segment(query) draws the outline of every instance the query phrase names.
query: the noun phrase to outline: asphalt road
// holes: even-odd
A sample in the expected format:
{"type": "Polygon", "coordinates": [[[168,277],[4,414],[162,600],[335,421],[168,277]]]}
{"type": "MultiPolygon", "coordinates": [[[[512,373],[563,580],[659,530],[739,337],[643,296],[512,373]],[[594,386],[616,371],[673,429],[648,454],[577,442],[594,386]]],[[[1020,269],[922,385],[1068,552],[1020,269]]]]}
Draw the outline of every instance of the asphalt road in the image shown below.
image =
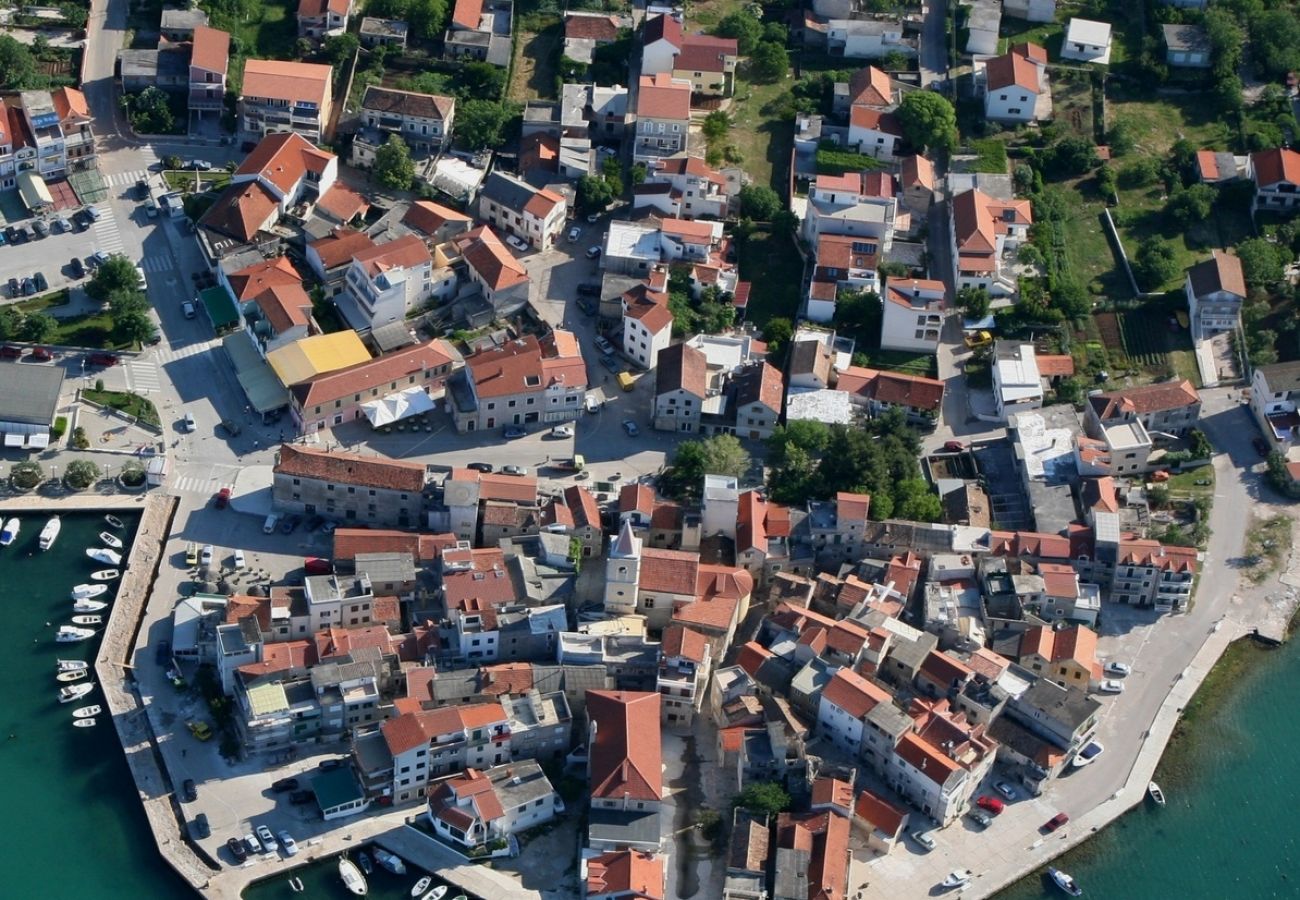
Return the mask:
{"type": "Polygon", "coordinates": [[[919,46],[919,65],[922,87],[928,87],[933,81],[944,82],[947,76],[947,49],[945,41],[945,24],[947,4],[941,0],[928,0],[924,10],[924,18],[919,46]]]}

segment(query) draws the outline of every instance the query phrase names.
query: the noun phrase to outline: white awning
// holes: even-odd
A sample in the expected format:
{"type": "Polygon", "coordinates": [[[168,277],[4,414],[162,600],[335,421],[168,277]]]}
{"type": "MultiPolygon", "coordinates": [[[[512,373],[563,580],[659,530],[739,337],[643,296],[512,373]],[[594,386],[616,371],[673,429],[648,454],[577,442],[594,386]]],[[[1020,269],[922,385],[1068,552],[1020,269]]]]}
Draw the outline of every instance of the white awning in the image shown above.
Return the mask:
{"type": "Polygon", "coordinates": [[[48,433],[41,433],[28,436],[26,444],[27,448],[42,449],[48,448],[49,444],[50,438],[48,433]]]}
{"type": "Polygon", "coordinates": [[[9,432],[4,434],[4,447],[16,447],[21,448],[24,444],[25,435],[22,434],[9,432]]]}
{"type": "Polygon", "coordinates": [[[435,407],[434,401],[419,387],[411,387],[400,392],[392,394],[378,400],[366,402],[360,406],[374,428],[390,424],[409,417],[433,411],[435,407]]]}

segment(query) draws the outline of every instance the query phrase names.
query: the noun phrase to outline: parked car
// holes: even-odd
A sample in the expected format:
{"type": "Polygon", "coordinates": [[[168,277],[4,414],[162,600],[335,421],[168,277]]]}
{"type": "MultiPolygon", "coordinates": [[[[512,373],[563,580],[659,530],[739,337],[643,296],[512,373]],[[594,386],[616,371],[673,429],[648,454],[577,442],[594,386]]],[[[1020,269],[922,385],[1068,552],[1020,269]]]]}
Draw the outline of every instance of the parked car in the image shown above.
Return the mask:
{"type": "Polygon", "coordinates": [[[1254,448],[1261,457],[1268,457],[1270,450],[1268,443],[1262,437],[1257,437],[1253,439],[1252,444],[1254,448]]]}
{"type": "Polygon", "coordinates": [[[54,355],[49,349],[42,347],[37,347],[32,349],[28,355],[28,360],[39,361],[49,361],[53,359],[54,355]]]}
{"type": "Polygon", "coordinates": [[[617,373],[621,368],[621,364],[617,357],[611,354],[605,354],[600,357],[600,364],[612,372],[617,373]]]}
{"type": "Polygon", "coordinates": [[[143,200],[149,196],[149,189],[147,181],[144,178],[136,180],[135,185],[136,199],[143,200]]]}
{"type": "Polygon", "coordinates": [[[273,513],[273,514],[268,515],[264,521],[263,528],[264,534],[272,534],[276,531],[279,521],[278,515],[273,513]]]}
{"type": "Polygon", "coordinates": [[[49,227],[44,221],[40,220],[33,221],[32,229],[38,237],[42,238],[48,236],[49,232],[49,227]]]}
{"type": "Polygon", "coordinates": [[[189,162],[187,166],[188,169],[196,171],[208,171],[212,169],[211,163],[202,159],[194,159],[189,162]]]}
{"type": "Polygon", "coordinates": [[[242,428],[238,423],[232,420],[222,420],[219,424],[227,433],[229,435],[233,437],[241,434],[242,428]]]}
{"type": "Polygon", "coordinates": [[[961,452],[966,449],[965,445],[962,441],[952,440],[944,443],[942,449],[947,452],[961,452]]]}
{"type": "Polygon", "coordinates": [[[20,283],[17,278],[8,278],[7,289],[8,297],[16,297],[20,295],[21,291],[20,283]]]}
{"type": "Polygon", "coordinates": [[[528,471],[527,467],[515,465],[505,465],[502,469],[503,474],[514,476],[528,476],[528,471]]]}
{"type": "Polygon", "coordinates": [[[322,771],[327,771],[339,768],[343,766],[346,760],[339,758],[330,758],[321,761],[318,765],[318,769],[322,771]]]}
{"type": "Polygon", "coordinates": [[[5,239],[9,243],[13,243],[16,241],[17,229],[13,225],[5,227],[4,232],[5,239]]]}
{"type": "Polygon", "coordinates": [[[120,361],[120,357],[115,354],[107,352],[97,352],[87,355],[86,360],[89,365],[97,366],[110,367],[116,365],[120,361]]]}
{"type": "Polygon", "coordinates": [[[242,570],[246,565],[244,550],[237,548],[233,552],[233,565],[236,570],[242,570]]]}
{"type": "Polygon", "coordinates": [[[550,431],[550,436],[554,438],[569,438],[574,436],[574,430],[572,426],[568,425],[556,425],[550,431]]]}
{"type": "Polygon", "coordinates": [[[185,318],[192,319],[196,317],[197,311],[195,304],[191,301],[187,300],[182,303],[182,311],[185,318]]]}
{"type": "Polygon", "coordinates": [[[1131,674],[1131,668],[1128,664],[1116,661],[1111,661],[1106,664],[1104,670],[1106,674],[1124,677],[1131,674]]]}
{"type": "Polygon", "coordinates": [[[102,213],[94,205],[87,205],[83,210],[85,217],[92,222],[98,221],[102,217],[102,213]]]}
{"type": "Polygon", "coordinates": [[[526,429],[521,426],[516,425],[506,426],[503,432],[504,438],[510,440],[525,437],[527,433],[526,429]]]}
{"type": "Polygon", "coordinates": [[[582,228],[578,225],[575,224],[568,229],[567,236],[567,240],[571,243],[577,242],[582,233],[582,228]]]}
{"type": "Polygon", "coordinates": [[[231,487],[222,487],[215,496],[215,507],[222,510],[228,506],[231,495],[231,487]]]}
{"type": "Polygon", "coordinates": [[[288,791],[294,791],[298,789],[300,785],[299,780],[294,777],[286,777],[274,781],[271,785],[271,790],[276,793],[280,793],[288,791]]]}
{"type": "Polygon", "coordinates": [[[473,462],[468,464],[467,468],[487,474],[492,474],[495,470],[493,464],[482,462],[473,462]]]}
{"type": "Polygon", "coordinates": [[[604,336],[597,335],[594,340],[595,345],[602,354],[610,354],[614,353],[614,347],[604,336]]]}
{"type": "Polygon", "coordinates": [[[226,845],[231,854],[235,859],[237,863],[243,863],[248,857],[248,850],[244,841],[238,838],[232,837],[227,840],[226,845]]]}
{"type": "Polygon", "coordinates": [[[1005,804],[1003,800],[997,797],[985,795],[978,798],[976,803],[979,808],[987,811],[995,815],[999,814],[1005,809],[1005,804]]]}
{"type": "Polygon", "coordinates": [[[260,842],[254,833],[249,833],[243,837],[243,841],[247,847],[249,853],[256,855],[261,854],[263,849],[260,842]]]}
{"type": "Polygon", "coordinates": [[[1118,694],[1124,692],[1124,683],[1120,681],[1112,679],[1102,680],[1098,687],[1099,693],[1118,694]]]}
{"type": "Polygon", "coordinates": [[[48,282],[44,274],[38,271],[33,276],[36,292],[42,292],[48,290],[48,282]]]}
{"type": "Polygon", "coordinates": [[[586,215],[586,220],[588,224],[593,224],[599,221],[602,213],[598,212],[594,212],[586,215]]]}
{"type": "Polygon", "coordinates": [[[192,413],[186,412],[182,420],[182,426],[184,431],[191,433],[196,430],[196,421],[192,413]]]}
{"type": "Polygon", "coordinates": [[[256,835],[265,853],[274,853],[278,848],[276,840],[274,836],[268,827],[264,825],[258,825],[255,830],[256,835]]]}
{"type": "Polygon", "coordinates": [[[186,547],[186,555],[185,557],[187,566],[193,566],[197,565],[198,559],[198,551],[197,547],[193,542],[189,542],[186,547]]]}
{"type": "Polygon", "coordinates": [[[909,834],[912,838],[921,848],[927,852],[932,851],[936,845],[934,839],[926,832],[916,829],[909,832],[909,834]]]}
{"type": "Polygon", "coordinates": [[[24,277],[21,283],[21,292],[23,296],[32,296],[36,291],[35,282],[29,277],[24,277]]]}
{"type": "Polygon", "coordinates": [[[300,525],[302,520],[300,515],[292,514],[283,519],[280,528],[282,534],[290,534],[300,525]]]}
{"type": "Polygon", "coordinates": [[[96,267],[105,264],[111,258],[109,254],[102,250],[97,250],[87,258],[88,264],[92,267],[96,267]]]}
{"type": "Polygon", "coordinates": [[[0,358],[11,359],[20,359],[24,351],[21,348],[10,345],[5,345],[0,348],[0,358]]]}
{"type": "Polygon", "coordinates": [[[526,252],[530,249],[528,243],[514,235],[508,235],[505,240],[509,246],[520,252],[526,252]]]}
{"type": "Polygon", "coordinates": [[[284,851],[286,856],[291,857],[297,855],[298,849],[295,841],[287,830],[282,830],[278,832],[278,837],[281,847],[284,851]]]}
{"type": "Polygon", "coordinates": [[[171,653],[171,644],[169,640],[160,640],[155,647],[155,663],[158,665],[165,665],[170,661],[171,653]]]}
{"type": "Polygon", "coordinates": [[[70,261],[69,267],[70,271],[74,278],[83,278],[86,274],[86,270],[82,260],[78,257],[73,257],[70,261]]]}
{"type": "Polygon", "coordinates": [[[200,564],[205,567],[210,567],[214,557],[215,550],[212,544],[208,544],[203,547],[200,556],[200,564]]]}
{"type": "Polygon", "coordinates": [[[636,437],[639,433],[639,428],[635,422],[629,419],[622,421],[622,427],[630,437],[636,437]]]}
{"type": "Polygon", "coordinates": [[[1047,833],[1053,832],[1069,822],[1069,815],[1063,812],[1059,812],[1045,823],[1042,827],[1042,830],[1047,833]]]}
{"type": "Polygon", "coordinates": [[[1014,787],[1009,782],[1001,781],[994,784],[994,789],[1008,801],[1013,801],[1017,799],[1018,793],[1014,787]]]}
{"type": "Polygon", "coordinates": [[[602,294],[602,288],[600,284],[587,282],[578,284],[576,290],[577,296],[598,297],[602,294]]]}
{"type": "Polygon", "coordinates": [[[594,395],[587,394],[584,401],[586,412],[594,414],[600,410],[600,401],[598,401],[594,395]]]}
{"type": "Polygon", "coordinates": [[[73,231],[73,226],[69,219],[65,217],[61,217],[56,219],[54,224],[58,231],[63,233],[67,233],[73,231]]]}
{"type": "Polygon", "coordinates": [[[31,239],[31,235],[25,226],[17,226],[15,233],[15,243],[25,243],[31,239]]]}
{"type": "Polygon", "coordinates": [[[581,297],[577,301],[577,305],[581,312],[589,316],[594,316],[597,311],[596,303],[591,298],[581,297]]]}
{"type": "Polygon", "coordinates": [[[188,778],[183,781],[181,790],[182,802],[195,802],[197,799],[197,789],[194,780],[188,778]]]}
{"type": "Polygon", "coordinates": [[[289,802],[293,805],[300,805],[312,802],[314,799],[314,793],[310,790],[293,790],[289,796],[289,802]]]}
{"type": "Polygon", "coordinates": [[[200,812],[196,817],[193,823],[193,831],[196,838],[203,839],[210,837],[210,826],[206,814],[200,812]]]}
{"type": "Polygon", "coordinates": [[[602,248],[599,246],[592,246],[587,249],[586,254],[587,258],[593,260],[598,258],[602,252],[602,248]]]}
{"type": "Polygon", "coordinates": [[[992,817],[987,813],[977,810],[972,810],[967,813],[968,817],[980,827],[985,828],[989,827],[992,822],[992,817]]]}

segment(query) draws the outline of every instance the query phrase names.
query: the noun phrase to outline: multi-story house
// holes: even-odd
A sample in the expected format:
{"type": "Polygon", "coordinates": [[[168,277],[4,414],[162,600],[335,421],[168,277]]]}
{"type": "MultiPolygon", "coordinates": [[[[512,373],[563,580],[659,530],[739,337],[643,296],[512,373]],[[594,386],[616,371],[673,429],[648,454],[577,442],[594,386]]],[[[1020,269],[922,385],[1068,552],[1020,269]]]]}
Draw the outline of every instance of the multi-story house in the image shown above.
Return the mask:
{"type": "Polygon", "coordinates": [[[239,107],[239,124],[241,132],[257,136],[277,132],[292,131],[311,141],[321,141],[330,118],[332,103],[332,66],[292,61],[249,59],[245,63],[239,107]]]}
{"type": "Polygon", "coordinates": [[[739,57],[738,44],[735,39],[699,34],[683,36],[681,47],[672,64],[672,78],[690,81],[692,94],[708,97],[729,97],[733,90],[736,67],[739,57]]]}
{"type": "Polygon", "coordinates": [[[401,90],[372,85],[364,93],[359,114],[360,126],[353,142],[353,164],[363,167],[373,165],[376,153],[391,134],[401,138],[416,159],[424,158],[441,150],[451,135],[455,112],[455,98],[401,90]]]}
{"type": "Polygon", "coordinates": [[[727,179],[699,158],[688,156],[680,156],[671,158],[651,160],[645,181],[633,189],[633,208],[652,208],[667,216],[688,219],[699,217],[726,218],[730,201],[727,179]]]}
{"type": "Polygon", "coordinates": [[[1300,435],[1300,362],[1287,362],[1256,366],[1252,374],[1250,405],[1256,420],[1271,446],[1285,452],[1300,435]]]}
{"type": "Polygon", "coordinates": [[[1057,631],[1048,626],[1028,627],[1021,637],[1019,652],[1020,664],[1028,670],[1065,686],[1072,686],[1086,691],[1091,683],[1101,677],[1101,668],[1096,658],[1097,634],[1089,628],[1079,625],[1057,631]]]}
{"type": "Polygon", "coordinates": [[[368,234],[345,226],[340,226],[322,238],[309,242],[306,246],[305,259],[312,271],[321,282],[326,296],[332,296],[343,288],[344,280],[355,254],[374,248],[375,244],[368,234]]]}
{"type": "Polygon", "coordinates": [[[841,176],[819,175],[810,188],[805,218],[802,227],[802,235],[807,242],[815,245],[823,234],[844,235],[869,240],[877,245],[877,253],[883,257],[891,249],[897,210],[895,183],[890,173],[877,172],[849,173],[841,176]]]}
{"type": "Polygon", "coordinates": [[[480,289],[484,298],[499,317],[508,316],[522,309],[528,303],[531,284],[528,273],[489,226],[481,226],[452,239],[466,267],[466,274],[470,282],[480,289]]]}
{"type": "Polygon", "coordinates": [[[451,59],[469,59],[483,61],[502,67],[510,65],[513,10],[513,0],[456,0],[452,10],[451,20],[444,38],[445,55],[451,59]]]}
{"type": "Polygon", "coordinates": [[[888,161],[896,160],[898,144],[905,138],[901,123],[893,111],[877,109],[854,103],[850,110],[848,136],[848,145],[859,153],[888,161]]]}
{"type": "Polygon", "coordinates": [[[936,354],[948,307],[945,284],[940,280],[892,279],[887,280],[884,297],[880,344],[883,349],[936,354]]]}
{"type": "Polygon", "coordinates": [[[1046,73],[1047,53],[1043,47],[1031,43],[1013,45],[1007,53],[988,59],[983,67],[983,85],[985,116],[990,120],[1009,122],[1031,122],[1039,118],[1039,107],[1045,97],[1050,104],[1050,93],[1046,73]]]}
{"type": "Polygon", "coordinates": [[[829,682],[822,690],[817,712],[818,734],[838,750],[852,757],[857,757],[863,742],[863,720],[872,709],[879,704],[891,705],[893,699],[888,691],[849,668],[837,669],[829,682]]]}
{"type": "Polygon", "coordinates": [[[1011,297],[1018,291],[1017,283],[1004,257],[1026,239],[1033,220],[1030,201],[998,200],[977,189],[970,189],[954,196],[950,205],[953,277],[957,290],[966,287],[983,288],[993,297],[1011,297]]]}
{"type": "Polygon", "coordinates": [[[657,159],[675,156],[686,151],[690,125],[690,112],[691,86],[689,81],[675,79],[669,72],[651,76],[641,75],[636,102],[636,136],[633,149],[633,162],[649,163],[657,159]]]}
{"type": "Polygon", "coordinates": [[[772,435],[781,412],[784,389],[781,371],[763,360],[747,365],[732,376],[729,386],[730,406],[735,411],[734,434],[739,437],[751,440],[764,440],[772,435]]]}
{"type": "Polygon", "coordinates": [[[543,344],[532,334],[514,340],[501,347],[473,354],[465,358],[465,366],[449,382],[453,420],[458,431],[490,430],[505,425],[529,425],[567,421],[581,415],[588,383],[586,370],[577,341],[570,332],[555,330],[543,344]]]}
{"type": "Polygon", "coordinates": [[[1249,156],[1248,172],[1256,187],[1254,205],[1256,210],[1266,210],[1289,213],[1300,207],[1300,151],[1285,147],[1253,153],[1249,156]]]}
{"type": "Polygon", "coordinates": [[[674,624],[663,630],[660,660],[656,688],[659,694],[662,722],[670,728],[689,728],[701,707],[709,680],[710,662],[709,643],[705,635],[693,629],[674,624]]]}
{"type": "Polygon", "coordinates": [[[229,61],[230,36],[227,32],[205,26],[199,26],[194,29],[189,69],[188,108],[191,115],[198,114],[200,118],[209,112],[218,116],[223,112],[229,61]]]}
{"type": "Polygon", "coordinates": [[[385,354],[355,365],[311,377],[290,387],[290,414],[295,427],[302,433],[311,433],[362,418],[377,404],[382,404],[386,398],[418,388],[431,397],[440,396],[458,358],[454,349],[442,338],[434,339],[385,354]]]}
{"type": "Polygon", "coordinates": [[[1111,49],[1111,24],[1074,17],[1069,21],[1061,49],[1061,58],[1103,65],[1109,65],[1111,49]]]}
{"type": "Polygon", "coordinates": [[[470,851],[505,841],[512,835],[548,823],[563,809],[563,803],[538,764],[530,759],[481,771],[471,768],[449,777],[430,787],[428,797],[428,818],[436,833],[454,845],[470,851]]]}
{"type": "Polygon", "coordinates": [[[405,712],[382,723],[378,730],[355,736],[353,744],[353,757],[365,791],[371,797],[389,796],[396,805],[424,801],[429,783],[443,775],[469,769],[484,769],[511,762],[509,719],[500,701],[405,712]]]}
{"type": "Polygon", "coordinates": [[[1113,602],[1152,607],[1159,612],[1175,612],[1185,609],[1190,603],[1193,585],[1199,564],[1199,555],[1194,548],[1164,545],[1154,540],[1132,539],[1119,541],[1109,598],[1113,602]]]}
{"type": "Polygon", "coordinates": [[[1246,298],[1246,285],[1241,260],[1234,255],[1216,251],[1209,260],[1195,264],[1188,269],[1185,284],[1185,292],[1189,306],[1193,339],[1209,338],[1218,333],[1235,331],[1240,326],[1240,312],[1246,298]]]}
{"type": "Polygon", "coordinates": [[[313,333],[312,302],[292,264],[284,256],[250,266],[226,277],[241,313],[246,329],[262,356],[280,347],[313,333]]]}
{"type": "Polygon", "coordinates": [[[806,522],[810,539],[820,567],[831,568],[836,564],[858,559],[861,554],[862,540],[870,508],[870,495],[850,492],[837,492],[834,501],[809,500],[806,522]]]}
{"type": "Polygon", "coordinates": [[[903,24],[901,20],[888,21],[867,19],[834,18],[827,23],[826,40],[832,55],[842,56],[847,59],[879,59],[891,53],[914,55],[917,47],[903,39],[903,24]]]}
{"type": "MultiPolygon", "coordinates": [[[[61,123],[62,116],[51,92],[35,90],[27,90],[19,93],[20,110],[25,130],[24,136],[35,151],[35,172],[42,178],[50,178],[65,174],[68,166],[66,139],[61,123]]],[[[79,93],[68,89],[63,89],[66,98],[79,93]]],[[[24,170],[23,162],[19,162],[19,171],[24,170]]]]}
{"type": "Polygon", "coordinates": [[[382,46],[406,50],[409,24],[402,20],[367,16],[362,18],[359,34],[360,44],[368,49],[382,46]]]}
{"type": "Polygon", "coordinates": [[[470,216],[432,201],[419,200],[412,203],[402,220],[402,224],[422,235],[429,246],[434,247],[470,230],[473,220],[470,216]]]}
{"type": "Polygon", "coordinates": [[[454,637],[460,649],[460,657],[476,665],[495,662],[532,661],[549,661],[555,659],[559,635],[567,626],[563,604],[534,607],[502,607],[483,610],[456,610],[452,616],[454,637]]]}
{"type": "Polygon", "coordinates": [[[640,71],[644,75],[653,77],[662,74],[671,74],[677,57],[684,43],[684,36],[681,21],[673,15],[661,13],[646,19],[642,32],[642,58],[640,71]]]}
{"type": "Polygon", "coordinates": [[[432,292],[433,259],[424,242],[417,235],[407,234],[392,241],[359,251],[352,259],[344,280],[345,290],[338,307],[350,324],[358,330],[372,329],[388,323],[401,321],[430,297],[432,292]]]}
{"type": "Polygon", "coordinates": [[[1033,734],[1067,752],[1080,750],[1096,730],[1102,704],[1077,687],[1066,687],[1048,679],[1038,679],[1024,692],[1010,699],[1004,713],[1033,734]]]}
{"type": "Polygon", "coordinates": [[[1117,423],[1140,422],[1147,432],[1184,438],[1197,423],[1202,402],[1195,387],[1186,378],[1178,380],[1102,393],[1096,392],[1089,395],[1085,407],[1085,429],[1092,438],[1102,438],[1101,429],[1117,423]]]}
{"type": "Polygon", "coordinates": [[[297,13],[298,37],[319,40],[341,34],[346,31],[353,0],[300,0],[297,13]]]}
{"type": "Polygon", "coordinates": [[[704,353],[686,343],[665,347],[656,358],[656,381],[654,407],[654,427],[659,430],[692,433],[699,433],[700,419],[708,392],[707,358],[704,353]]]}
{"type": "Polygon", "coordinates": [[[272,502],[276,508],[298,513],[319,514],[341,521],[410,527],[420,523],[424,506],[424,465],[344,453],[320,451],[291,444],[282,444],[273,471],[272,502]]]}
{"type": "Polygon", "coordinates": [[[816,322],[828,322],[833,321],[838,295],[842,291],[880,293],[877,272],[881,244],[872,238],[833,234],[821,234],[816,243],[816,263],[810,283],[806,313],[808,318],[816,322]]]}
{"type": "Polygon", "coordinates": [[[666,897],[664,857],[658,854],[632,850],[613,850],[580,860],[581,872],[587,900],[662,900],[666,897]]]}
{"type": "Polygon", "coordinates": [[[866,408],[871,415],[878,415],[891,409],[901,409],[913,425],[932,428],[938,423],[942,410],[945,382],[938,379],[854,366],[850,366],[836,371],[835,389],[849,394],[853,403],[866,408]]]}
{"type": "Polygon", "coordinates": [[[663,272],[655,272],[647,282],[634,287],[622,294],[623,319],[622,350],[626,356],[642,369],[648,369],[655,366],[660,353],[670,345],[674,319],[668,307],[667,274],[663,272]]]}
{"type": "Polygon", "coordinates": [[[597,851],[625,848],[656,852],[660,845],[659,819],[663,786],[660,723],[660,694],[651,692],[623,692],[589,691],[587,695],[587,739],[590,800],[588,848],[597,851]]]}
{"type": "Polygon", "coordinates": [[[554,245],[563,232],[567,211],[567,203],[563,197],[547,189],[536,189],[521,179],[499,172],[493,172],[485,180],[478,194],[478,218],[523,240],[535,249],[542,250],[554,245]]]}

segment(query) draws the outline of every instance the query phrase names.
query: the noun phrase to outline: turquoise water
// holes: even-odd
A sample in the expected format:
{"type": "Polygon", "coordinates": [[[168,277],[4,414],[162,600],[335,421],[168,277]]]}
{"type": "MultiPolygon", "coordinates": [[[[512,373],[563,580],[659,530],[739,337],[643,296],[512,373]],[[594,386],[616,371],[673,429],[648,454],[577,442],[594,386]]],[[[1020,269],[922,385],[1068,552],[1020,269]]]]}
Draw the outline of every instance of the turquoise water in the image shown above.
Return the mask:
{"type": "MultiPolygon", "coordinates": [[[[1297,748],[1300,732],[1294,685],[1300,683],[1300,648],[1296,642],[1275,651],[1254,651],[1245,673],[1223,695],[1223,701],[1214,712],[1201,713],[1192,736],[1156,774],[1169,802],[1161,809],[1147,802],[1054,864],[1073,875],[1090,898],[1177,898],[1181,900],[1221,900],[1225,898],[1300,898],[1300,843],[1294,823],[1300,787],[1297,748]]],[[[1063,897],[1035,875],[997,896],[999,900],[1063,897]]]]}

